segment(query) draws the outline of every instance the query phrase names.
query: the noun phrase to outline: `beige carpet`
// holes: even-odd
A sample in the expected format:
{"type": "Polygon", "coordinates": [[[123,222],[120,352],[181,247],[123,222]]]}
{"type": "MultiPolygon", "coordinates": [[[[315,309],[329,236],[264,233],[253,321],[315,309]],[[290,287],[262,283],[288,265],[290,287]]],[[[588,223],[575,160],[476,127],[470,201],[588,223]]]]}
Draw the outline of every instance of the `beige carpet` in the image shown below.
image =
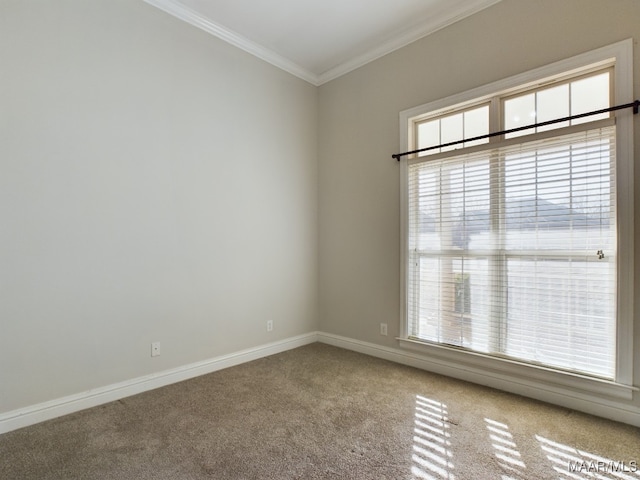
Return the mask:
{"type": "Polygon", "coordinates": [[[459,479],[640,479],[640,429],[424,372],[322,344],[314,344],[23,429],[0,436],[0,480],[147,479],[459,479]]]}

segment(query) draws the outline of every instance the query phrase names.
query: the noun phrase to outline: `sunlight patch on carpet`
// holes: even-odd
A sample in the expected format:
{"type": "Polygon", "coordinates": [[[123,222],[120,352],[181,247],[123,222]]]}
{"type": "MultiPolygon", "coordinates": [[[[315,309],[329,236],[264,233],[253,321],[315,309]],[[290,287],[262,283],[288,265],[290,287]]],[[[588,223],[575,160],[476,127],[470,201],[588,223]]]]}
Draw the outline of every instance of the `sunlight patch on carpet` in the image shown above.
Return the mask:
{"type": "Polygon", "coordinates": [[[500,467],[509,474],[501,476],[501,480],[516,480],[524,477],[524,473],[526,467],[512,434],[510,433],[508,425],[491,419],[485,418],[486,427],[489,432],[490,440],[500,467]]]}
{"type": "Polygon", "coordinates": [[[562,480],[610,479],[633,480],[640,480],[640,465],[637,458],[633,459],[610,459],[551,440],[539,435],[535,435],[541,448],[553,466],[554,470],[560,474],[562,480]]]}
{"type": "Polygon", "coordinates": [[[412,462],[412,473],[416,478],[428,480],[456,480],[452,472],[453,468],[450,435],[450,426],[446,404],[417,395],[416,400],[414,427],[412,462]]]}

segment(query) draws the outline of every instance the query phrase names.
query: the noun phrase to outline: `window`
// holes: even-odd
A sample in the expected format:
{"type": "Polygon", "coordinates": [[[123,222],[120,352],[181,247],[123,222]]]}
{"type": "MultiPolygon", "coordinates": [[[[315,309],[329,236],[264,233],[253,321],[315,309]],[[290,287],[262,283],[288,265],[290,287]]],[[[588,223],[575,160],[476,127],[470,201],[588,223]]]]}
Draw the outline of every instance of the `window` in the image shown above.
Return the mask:
{"type": "MultiPolygon", "coordinates": [[[[452,114],[444,115],[417,122],[416,123],[416,136],[418,149],[426,148],[435,145],[440,145],[489,134],[489,105],[485,105],[452,114]]],[[[456,146],[444,147],[431,150],[424,153],[431,154],[454,150],[456,146]]],[[[469,142],[464,142],[463,145],[467,147],[488,142],[488,138],[469,142]]]]}
{"type": "MultiPolygon", "coordinates": [[[[550,86],[519,94],[503,100],[504,116],[504,129],[507,130],[525,126],[532,123],[538,123],[604,109],[610,107],[611,91],[611,68],[605,71],[576,78],[569,81],[555,82],[550,86]]],[[[551,125],[524,130],[506,135],[506,139],[529,134],[597,120],[610,117],[608,113],[599,114],[551,125]]]]}
{"type": "MultiPolygon", "coordinates": [[[[409,158],[403,165],[403,255],[403,339],[514,362],[630,385],[631,345],[627,337],[632,327],[630,308],[632,291],[620,281],[631,277],[633,270],[626,263],[633,246],[632,229],[623,224],[631,217],[629,175],[632,159],[628,118],[631,112],[601,114],[431,150],[409,158]]],[[[624,83],[619,80],[621,59],[604,49],[450,99],[402,113],[407,148],[413,150],[602,109],[625,100],[624,83]]]]}

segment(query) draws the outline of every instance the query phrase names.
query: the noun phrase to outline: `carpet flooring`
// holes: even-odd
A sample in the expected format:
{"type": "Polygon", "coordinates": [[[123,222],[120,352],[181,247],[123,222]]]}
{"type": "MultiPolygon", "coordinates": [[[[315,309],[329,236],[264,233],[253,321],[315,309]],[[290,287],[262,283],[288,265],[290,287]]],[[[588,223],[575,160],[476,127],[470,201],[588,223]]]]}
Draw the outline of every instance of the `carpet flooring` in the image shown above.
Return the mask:
{"type": "Polygon", "coordinates": [[[0,480],[59,480],[342,479],[435,479],[439,480],[492,479],[591,479],[595,478],[640,479],[640,429],[348,351],[319,343],[313,344],[4,434],[0,436],[0,480]]]}

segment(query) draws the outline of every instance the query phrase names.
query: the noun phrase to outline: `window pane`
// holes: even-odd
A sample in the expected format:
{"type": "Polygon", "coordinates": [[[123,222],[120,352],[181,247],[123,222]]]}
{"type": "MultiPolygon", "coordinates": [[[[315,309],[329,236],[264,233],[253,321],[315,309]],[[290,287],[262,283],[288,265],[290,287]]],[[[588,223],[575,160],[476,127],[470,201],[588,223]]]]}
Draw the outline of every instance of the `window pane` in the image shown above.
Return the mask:
{"type": "Polygon", "coordinates": [[[573,261],[537,258],[533,259],[509,259],[507,271],[508,279],[508,307],[506,355],[569,370],[586,371],[609,378],[613,377],[615,370],[615,315],[613,311],[614,284],[615,268],[610,262],[584,261],[573,261]]]}
{"type": "MultiPolygon", "coordinates": [[[[489,132],[489,106],[485,106],[480,108],[468,111],[464,113],[464,138],[467,139],[488,134],[489,132]]],[[[464,146],[466,147],[486,143],[490,140],[486,138],[470,142],[465,142],[464,146]]]]}
{"type": "MultiPolygon", "coordinates": [[[[417,131],[417,149],[432,147],[440,144],[440,120],[435,120],[418,124],[417,131]]],[[[429,151],[420,153],[420,156],[437,153],[441,150],[435,149],[429,151]]]]}
{"type": "MultiPolygon", "coordinates": [[[[575,115],[608,108],[610,105],[610,91],[609,80],[610,74],[608,72],[571,82],[571,115],[575,115]]],[[[571,123],[578,124],[609,117],[609,113],[585,117],[581,119],[576,119],[571,123]]]]}
{"type": "Polygon", "coordinates": [[[490,198],[490,166],[488,156],[484,155],[466,163],[441,161],[412,167],[416,172],[412,176],[415,180],[413,191],[418,197],[411,203],[419,210],[411,217],[421,224],[414,224],[410,232],[410,241],[416,256],[415,283],[410,286],[413,309],[416,313],[413,322],[413,336],[427,340],[487,351],[489,336],[487,332],[491,310],[490,306],[488,258],[465,255],[463,250],[473,244],[477,249],[488,245],[489,234],[486,220],[490,198]]]}
{"type": "MultiPolygon", "coordinates": [[[[416,124],[416,149],[421,149],[484,135],[489,134],[489,105],[482,106],[451,115],[440,117],[436,119],[421,122],[416,124]]],[[[439,148],[420,153],[419,156],[429,155],[476,145],[489,142],[488,138],[470,142],[466,142],[443,148],[439,148]]]]}
{"type": "Polygon", "coordinates": [[[420,281],[419,286],[418,316],[413,330],[415,336],[422,339],[450,345],[462,346],[485,352],[489,352],[489,322],[490,318],[489,263],[488,259],[465,256],[443,256],[421,255],[418,260],[420,281]]]}
{"type": "MultiPolygon", "coordinates": [[[[569,99],[569,85],[566,84],[544,90],[537,93],[537,100],[536,123],[540,123],[565,117],[570,116],[569,99]]],[[[560,123],[539,127],[537,131],[543,131],[568,126],[570,122],[562,122],[560,123]]]]}
{"type": "MultiPolygon", "coordinates": [[[[442,118],[441,123],[441,142],[444,144],[464,139],[463,114],[457,114],[442,118]]],[[[444,147],[440,150],[445,151],[453,150],[457,148],[461,148],[461,145],[452,145],[454,146],[444,147]]]]}
{"type": "MultiPolygon", "coordinates": [[[[504,129],[508,130],[525,126],[535,123],[535,115],[536,111],[535,100],[535,93],[529,94],[506,100],[504,103],[504,129]]],[[[521,131],[505,135],[506,138],[511,138],[532,133],[534,133],[534,128],[521,131]]]]}
{"type": "Polygon", "coordinates": [[[613,175],[611,160],[613,154],[611,142],[595,139],[591,141],[577,142],[569,146],[561,146],[508,155],[505,160],[505,248],[526,250],[531,249],[560,250],[574,249],[579,251],[604,249],[612,250],[615,240],[615,227],[611,217],[614,199],[611,190],[613,175]]]}

